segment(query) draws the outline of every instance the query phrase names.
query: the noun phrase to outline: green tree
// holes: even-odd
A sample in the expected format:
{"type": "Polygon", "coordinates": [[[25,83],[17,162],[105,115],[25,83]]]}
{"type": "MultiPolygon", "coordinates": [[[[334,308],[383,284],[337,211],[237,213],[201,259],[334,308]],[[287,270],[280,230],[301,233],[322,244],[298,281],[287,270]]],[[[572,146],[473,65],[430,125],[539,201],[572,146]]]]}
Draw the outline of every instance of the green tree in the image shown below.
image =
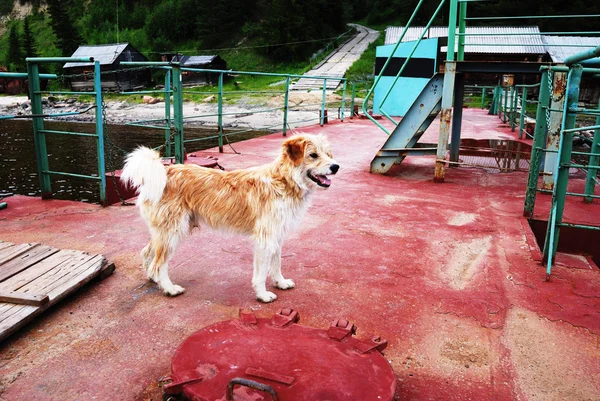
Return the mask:
{"type": "Polygon", "coordinates": [[[13,25],[10,30],[8,48],[6,60],[6,64],[8,64],[10,70],[23,70],[23,59],[21,53],[20,42],[18,33],[16,25],[13,25]]]}
{"type": "Polygon", "coordinates": [[[33,35],[30,28],[29,17],[28,15],[24,20],[23,35],[23,50],[26,57],[36,57],[38,56],[33,35]]]}
{"type": "Polygon", "coordinates": [[[52,28],[58,40],[58,48],[61,49],[63,56],[71,56],[72,54],[82,42],[82,38],[73,23],[68,11],[73,0],[47,0],[48,7],[48,11],[50,15],[52,28]]]}

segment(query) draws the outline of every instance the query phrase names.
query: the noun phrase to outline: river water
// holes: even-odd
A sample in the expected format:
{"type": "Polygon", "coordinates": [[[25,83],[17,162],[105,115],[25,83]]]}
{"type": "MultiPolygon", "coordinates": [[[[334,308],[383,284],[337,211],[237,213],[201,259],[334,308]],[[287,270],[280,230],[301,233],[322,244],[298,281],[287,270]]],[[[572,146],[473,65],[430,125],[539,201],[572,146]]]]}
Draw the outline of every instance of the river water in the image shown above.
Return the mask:
{"type": "MultiPolygon", "coordinates": [[[[31,120],[0,120],[0,196],[4,193],[10,193],[34,196],[40,196],[39,180],[37,170],[32,125],[31,120]]],[[[46,134],[50,170],[77,174],[92,175],[97,173],[96,138],[68,135],[46,134]]],[[[122,168],[124,155],[140,145],[156,147],[165,143],[164,131],[152,129],[119,125],[106,125],[105,130],[105,160],[107,172],[122,168]]],[[[53,198],[75,200],[95,203],[99,201],[98,181],[93,180],[53,175],[51,179],[53,198]]],[[[45,129],[94,133],[95,124],[49,121],[45,121],[45,129]]],[[[184,131],[185,139],[198,139],[218,134],[216,129],[186,127],[184,131]]],[[[217,138],[187,143],[185,146],[187,153],[217,146],[217,138]]],[[[229,140],[233,142],[264,135],[265,131],[232,135],[229,140]]]]}

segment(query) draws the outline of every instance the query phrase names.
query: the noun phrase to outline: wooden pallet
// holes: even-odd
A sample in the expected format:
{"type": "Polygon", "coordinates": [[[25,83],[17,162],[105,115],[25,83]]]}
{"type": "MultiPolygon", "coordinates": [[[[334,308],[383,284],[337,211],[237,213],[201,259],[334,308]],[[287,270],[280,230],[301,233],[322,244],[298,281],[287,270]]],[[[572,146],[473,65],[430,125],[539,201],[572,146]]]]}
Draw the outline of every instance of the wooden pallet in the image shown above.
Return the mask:
{"type": "Polygon", "coordinates": [[[37,243],[15,244],[0,241],[0,342],[55,304],[86,284],[95,277],[104,278],[111,274],[114,270],[114,264],[107,262],[103,255],[91,255],[85,252],[73,250],[61,250],[37,243]]]}

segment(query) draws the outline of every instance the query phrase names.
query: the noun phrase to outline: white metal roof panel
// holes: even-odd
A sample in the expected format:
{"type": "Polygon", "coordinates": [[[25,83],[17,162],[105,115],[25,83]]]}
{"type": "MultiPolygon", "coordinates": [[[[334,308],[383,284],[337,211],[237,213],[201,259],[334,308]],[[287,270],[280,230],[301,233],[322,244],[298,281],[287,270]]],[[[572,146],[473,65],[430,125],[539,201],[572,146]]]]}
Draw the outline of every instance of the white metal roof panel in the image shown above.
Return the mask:
{"type": "MultiPolygon", "coordinates": [[[[528,26],[526,27],[467,27],[465,33],[469,36],[465,36],[465,53],[508,54],[541,54],[545,53],[545,49],[538,26],[528,26]]],[[[405,27],[390,27],[386,29],[385,44],[396,44],[401,35],[405,27]]],[[[426,38],[447,37],[448,27],[430,27],[423,37],[426,38]]],[[[418,39],[426,27],[410,27],[403,38],[403,42],[418,40],[418,39]]],[[[458,43],[458,27],[457,29],[456,43],[458,43]]],[[[446,51],[446,47],[442,47],[442,51],[446,51]]]]}
{"type": "Polygon", "coordinates": [[[600,37],[590,37],[568,36],[547,36],[545,34],[542,38],[547,45],[547,51],[551,57],[553,62],[561,63],[565,61],[566,58],[585,51],[593,49],[598,46],[600,46],[600,37]]]}
{"type": "MultiPolygon", "coordinates": [[[[71,57],[79,58],[80,57],[93,57],[95,61],[99,61],[101,65],[110,65],[114,63],[119,56],[129,44],[127,43],[120,44],[92,45],[82,45],[73,53],[71,57]]],[[[69,62],[64,65],[63,68],[67,68],[79,66],[86,66],[94,64],[92,63],[75,63],[69,62]]]]}

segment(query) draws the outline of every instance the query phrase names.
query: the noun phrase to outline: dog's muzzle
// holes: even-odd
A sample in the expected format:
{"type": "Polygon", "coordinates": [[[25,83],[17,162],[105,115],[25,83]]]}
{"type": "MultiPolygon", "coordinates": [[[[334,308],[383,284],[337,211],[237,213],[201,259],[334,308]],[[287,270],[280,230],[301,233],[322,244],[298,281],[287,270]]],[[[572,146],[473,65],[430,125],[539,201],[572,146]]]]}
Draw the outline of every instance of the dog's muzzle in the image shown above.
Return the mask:
{"type": "MultiPolygon", "coordinates": [[[[307,176],[319,186],[327,188],[331,185],[331,180],[325,175],[314,174],[312,170],[308,170],[307,172],[307,176]]],[[[329,168],[331,172],[330,174],[336,174],[339,169],[339,165],[335,164],[331,164],[329,168]]]]}

